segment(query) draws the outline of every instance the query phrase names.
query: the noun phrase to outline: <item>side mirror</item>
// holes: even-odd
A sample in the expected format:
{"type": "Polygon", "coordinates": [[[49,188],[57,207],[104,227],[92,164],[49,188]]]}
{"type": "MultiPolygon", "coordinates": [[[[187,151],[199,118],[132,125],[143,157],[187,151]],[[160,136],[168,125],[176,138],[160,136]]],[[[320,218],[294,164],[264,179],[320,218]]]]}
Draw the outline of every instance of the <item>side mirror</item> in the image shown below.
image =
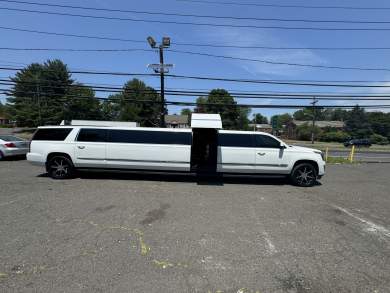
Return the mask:
{"type": "Polygon", "coordinates": [[[282,149],[286,149],[286,146],[282,143],[281,142],[279,148],[282,149]]]}

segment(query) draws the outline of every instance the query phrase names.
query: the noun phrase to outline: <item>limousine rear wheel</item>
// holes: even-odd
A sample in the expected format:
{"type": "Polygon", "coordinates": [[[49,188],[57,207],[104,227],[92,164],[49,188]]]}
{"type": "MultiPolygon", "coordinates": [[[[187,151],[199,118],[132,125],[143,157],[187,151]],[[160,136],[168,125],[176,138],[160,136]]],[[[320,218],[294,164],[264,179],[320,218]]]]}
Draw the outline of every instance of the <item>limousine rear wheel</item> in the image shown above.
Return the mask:
{"type": "Polygon", "coordinates": [[[302,163],[296,166],[295,166],[290,176],[291,179],[294,185],[300,186],[303,187],[310,187],[315,185],[317,177],[317,172],[315,166],[309,163],[302,163]]]}
{"type": "Polygon", "coordinates": [[[54,179],[67,179],[72,177],[74,173],[74,169],[72,161],[68,158],[64,156],[54,156],[49,160],[48,165],[48,172],[50,176],[54,179]]]}

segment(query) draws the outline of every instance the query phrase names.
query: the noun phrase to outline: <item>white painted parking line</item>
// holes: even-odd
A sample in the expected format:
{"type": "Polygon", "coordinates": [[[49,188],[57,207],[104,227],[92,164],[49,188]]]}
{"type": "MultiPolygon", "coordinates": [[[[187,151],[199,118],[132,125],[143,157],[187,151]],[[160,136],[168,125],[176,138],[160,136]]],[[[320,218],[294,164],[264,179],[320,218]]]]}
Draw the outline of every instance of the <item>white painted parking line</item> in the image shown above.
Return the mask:
{"type": "Polygon", "coordinates": [[[334,205],[335,208],[343,212],[349,216],[352,217],[357,220],[366,225],[366,231],[374,233],[385,236],[389,238],[390,238],[390,230],[382,226],[368,220],[362,218],[358,216],[343,208],[334,205]]]}

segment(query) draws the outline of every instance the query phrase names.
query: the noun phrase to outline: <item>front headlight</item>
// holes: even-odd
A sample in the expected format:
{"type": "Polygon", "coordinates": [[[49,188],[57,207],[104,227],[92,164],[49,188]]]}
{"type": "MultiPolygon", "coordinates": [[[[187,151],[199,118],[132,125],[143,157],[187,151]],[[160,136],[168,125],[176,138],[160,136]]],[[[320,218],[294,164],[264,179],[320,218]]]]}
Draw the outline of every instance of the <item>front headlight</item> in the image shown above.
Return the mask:
{"type": "Polygon", "coordinates": [[[323,152],[321,151],[315,151],[316,154],[320,154],[323,161],[325,161],[325,156],[323,152]]]}

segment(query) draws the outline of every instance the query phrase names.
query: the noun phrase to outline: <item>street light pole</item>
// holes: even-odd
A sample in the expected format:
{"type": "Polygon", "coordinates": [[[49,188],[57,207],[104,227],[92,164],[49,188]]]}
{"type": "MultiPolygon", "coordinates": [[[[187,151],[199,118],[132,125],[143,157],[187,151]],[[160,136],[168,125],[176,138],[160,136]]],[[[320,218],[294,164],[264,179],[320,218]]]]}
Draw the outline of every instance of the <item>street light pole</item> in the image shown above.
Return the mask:
{"type": "Polygon", "coordinates": [[[170,64],[164,64],[164,48],[166,48],[170,47],[170,38],[168,37],[163,37],[161,44],[157,46],[156,42],[153,38],[153,37],[148,36],[147,40],[150,46],[155,50],[158,46],[159,51],[160,63],[158,64],[151,64],[147,67],[151,67],[155,72],[160,74],[160,94],[161,98],[160,121],[160,125],[163,129],[165,126],[165,73],[168,72],[169,67],[171,67],[174,65],[170,64]]]}
{"type": "Polygon", "coordinates": [[[160,91],[161,101],[161,105],[160,127],[165,128],[165,89],[164,70],[164,60],[163,47],[162,43],[159,47],[160,63],[161,68],[160,71],[160,91]]]}

